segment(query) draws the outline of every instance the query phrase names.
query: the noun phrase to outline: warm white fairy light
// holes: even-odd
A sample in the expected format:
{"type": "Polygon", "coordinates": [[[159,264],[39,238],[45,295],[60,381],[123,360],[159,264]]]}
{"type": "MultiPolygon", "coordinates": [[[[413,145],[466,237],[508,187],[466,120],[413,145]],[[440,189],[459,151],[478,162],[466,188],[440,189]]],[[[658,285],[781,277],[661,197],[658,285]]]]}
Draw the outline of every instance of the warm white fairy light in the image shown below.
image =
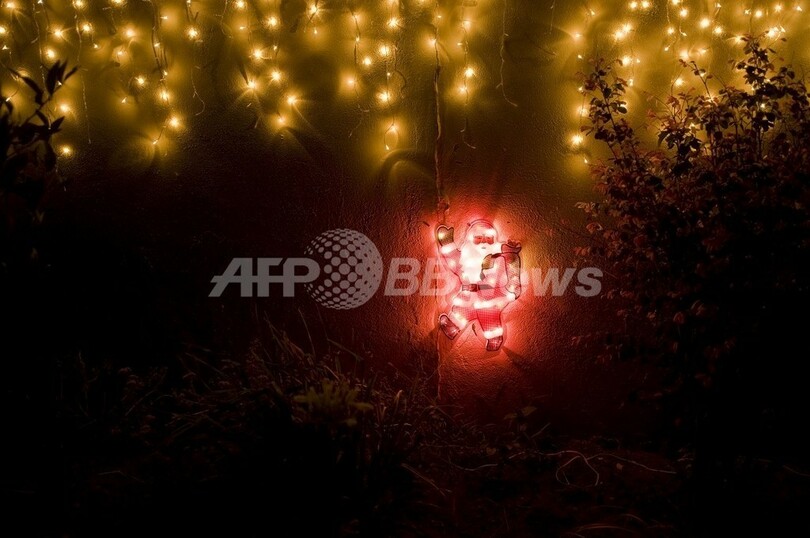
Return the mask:
{"type": "Polygon", "coordinates": [[[633,29],[629,23],[625,23],[619,28],[614,32],[614,36],[617,41],[620,41],[626,38],[633,29]]]}
{"type": "Polygon", "coordinates": [[[775,39],[781,35],[783,33],[784,29],[780,27],[774,27],[769,28],[766,34],[770,39],[775,39]]]}
{"type": "MultiPolygon", "coordinates": [[[[98,8],[88,0],[47,0],[32,0],[32,7],[17,0],[0,0],[7,14],[0,18],[0,51],[7,65],[28,61],[16,46],[32,38],[40,62],[48,66],[65,57],[87,67],[80,74],[93,72],[109,61],[120,73],[115,99],[130,109],[158,107],[151,116],[146,109],[138,117],[152,118],[151,130],[160,136],[179,136],[173,119],[195,116],[206,109],[201,97],[212,93],[196,86],[212,63],[207,37],[224,35],[239,60],[243,76],[231,85],[234,97],[270,126],[291,122],[298,116],[283,105],[295,106],[294,96],[307,88],[296,85],[295,56],[302,54],[300,46],[332,47],[324,41],[314,46],[313,34],[332,37],[347,44],[352,57],[334,73],[343,95],[352,94],[359,114],[379,118],[376,129],[385,133],[385,149],[397,147],[398,137],[404,135],[402,106],[413,93],[407,75],[422,66],[412,60],[412,54],[441,63],[439,84],[447,107],[463,107],[464,126],[460,140],[470,145],[467,114],[477,110],[471,104],[489,89],[498,88],[508,100],[502,74],[493,76],[488,60],[477,58],[486,43],[474,31],[492,24],[479,18],[478,2],[445,3],[391,0],[339,2],[307,0],[300,21],[289,15],[284,0],[213,0],[215,4],[186,0],[181,15],[156,0],[146,1],[149,17],[132,14],[126,0],[99,0],[98,8]],[[428,33],[424,29],[423,19],[431,25],[428,33]],[[334,32],[322,32],[328,24],[334,32]],[[407,49],[417,43],[416,52],[407,49]],[[294,32],[297,23],[303,32],[294,32]]],[[[566,53],[582,71],[595,51],[618,60],[618,74],[638,90],[628,93],[627,100],[638,100],[640,95],[655,95],[655,85],[681,90],[692,85],[691,71],[678,71],[677,60],[696,61],[701,65],[717,65],[728,47],[739,45],[744,34],[763,34],[773,42],[803,27],[803,3],[792,0],[699,2],[691,0],[604,0],[598,5],[586,5],[566,12],[567,20],[554,19],[554,25],[564,29],[572,46],[566,53]]],[[[65,90],[67,99],[52,109],[74,120],[88,116],[81,82],[65,90]]],[[[569,121],[581,123],[589,108],[571,103],[569,121]]],[[[587,141],[571,136],[570,145],[583,146],[587,141]]],[[[710,85],[721,79],[699,76],[710,85]]],[[[29,71],[39,73],[39,66],[29,65],[29,71]]],[[[62,136],[76,136],[68,128],[62,136]]]]}

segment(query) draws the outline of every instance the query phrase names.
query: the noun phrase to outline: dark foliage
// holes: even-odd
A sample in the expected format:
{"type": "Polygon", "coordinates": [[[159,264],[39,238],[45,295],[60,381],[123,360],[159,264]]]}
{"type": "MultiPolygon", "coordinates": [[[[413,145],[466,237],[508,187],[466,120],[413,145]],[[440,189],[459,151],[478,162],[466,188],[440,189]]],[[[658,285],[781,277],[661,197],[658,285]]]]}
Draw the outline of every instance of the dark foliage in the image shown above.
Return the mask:
{"type": "Polygon", "coordinates": [[[75,73],[76,69],[67,71],[67,62],[55,62],[44,74],[44,88],[28,76],[13,72],[33,93],[31,111],[21,119],[7,95],[0,93],[0,156],[2,163],[0,170],[0,274],[24,266],[29,261],[38,257],[34,238],[36,230],[44,217],[42,203],[49,187],[61,181],[57,171],[57,154],[52,143],[52,138],[59,130],[65,117],[59,117],[53,120],[49,119],[48,108],[55,95],[66,80],[75,73]]]}
{"type": "Polygon", "coordinates": [[[62,402],[62,421],[68,431],[79,432],[64,449],[83,464],[74,468],[68,481],[74,503],[62,527],[81,536],[114,529],[116,535],[141,535],[154,526],[170,527],[183,535],[256,535],[262,531],[324,536],[409,534],[413,525],[402,514],[429,522],[435,515],[424,503],[424,488],[417,467],[424,442],[434,446],[453,443],[448,416],[429,398],[429,385],[421,380],[400,380],[401,389],[362,373],[361,359],[340,351],[320,358],[305,352],[274,328],[265,333],[267,344],[257,342],[246,360],[209,361],[186,354],[177,365],[142,370],[91,367],[81,362],[64,367],[61,384],[71,399],[62,402]]]}
{"type": "Polygon", "coordinates": [[[657,134],[657,144],[634,130],[626,116],[627,82],[616,75],[610,62],[598,61],[592,73],[585,77],[584,91],[591,96],[588,133],[610,150],[610,158],[592,168],[600,200],[581,204],[588,217],[592,243],[580,252],[590,263],[604,268],[614,279],[609,293],[627,330],[607,340],[602,348],[605,357],[642,359],[663,367],[665,384],[652,388],[680,442],[693,442],[701,491],[695,496],[734,511],[745,505],[733,489],[741,463],[769,456],[788,462],[804,456],[807,444],[798,433],[807,420],[804,314],[810,290],[810,109],[805,82],[756,38],[744,37],[744,57],[730,64],[738,84],[721,83],[694,62],[681,62],[698,87],[667,97],[649,117],[647,128],[657,134]]]}

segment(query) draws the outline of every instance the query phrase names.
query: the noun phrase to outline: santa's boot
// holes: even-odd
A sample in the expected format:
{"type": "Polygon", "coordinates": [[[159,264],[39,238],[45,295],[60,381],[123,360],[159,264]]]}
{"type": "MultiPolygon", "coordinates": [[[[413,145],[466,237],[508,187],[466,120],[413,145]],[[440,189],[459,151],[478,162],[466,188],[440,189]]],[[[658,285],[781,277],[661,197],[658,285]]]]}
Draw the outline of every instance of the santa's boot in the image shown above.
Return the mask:
{"type": "Polygon", "coordinates": [[[503,336],[499,336],[488,339],[486,345],[486,351],[495,351],[499,350],[503,342],[503,336]]]}
{"type": "Polygon", "coordinates": [[[441,314],[439,318],[439,325],[444,334],[451,340],[452,340],[459,334],[460,330],[458,326],[454,324],[452,320],[445,314],[441,314]]]}

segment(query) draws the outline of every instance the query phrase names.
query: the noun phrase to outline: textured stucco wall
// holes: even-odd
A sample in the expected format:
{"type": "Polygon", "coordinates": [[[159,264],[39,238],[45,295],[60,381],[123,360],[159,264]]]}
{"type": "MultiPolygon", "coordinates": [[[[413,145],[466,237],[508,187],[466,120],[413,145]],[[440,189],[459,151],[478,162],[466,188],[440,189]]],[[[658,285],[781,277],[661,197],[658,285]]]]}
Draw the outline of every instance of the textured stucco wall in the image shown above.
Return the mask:
{"type": "MultiPolygon", "coordinates": [[[[66,229],[66,253],[81,281],[77,287],[92,293],[94,282],[117,283],[148,276],[150,289],[131,293],[123,303],[113,292],[83,307],[91,321],[78,328],[131,337],[132,330],[116,326],[115,316],[150,293],[160,296],[145,314],[165,317],[166,331],[204,346],[240,348],[264,317],[302,339],[315,333],[316,348],[328,338],[369,357],[371,364],[405,370],[418,361],[428,372],[438,366],[441,399],[494,420],[521,405],[537,404],[550,420],[572,425],[629,423],[637,412],[623,407],[627,393],[639,385],[645,374],[619,365],[601,365],[571,346],[571,337],[612,324],[602,300],[578,298],[571,289],[564,297],[535,297],[529,292],[507,310],[507,342],[499,353],[488,353],[470,329],[452,344],[437,334],[435,321],[447,301],[433,296],[377,297],[349,312],[319,308],[301,289],[297,298],[240,299],[233,288],[222,299],[208,299],[210,277],[223,271],[232,257],[295,256],[319,233],[336,227],[354,228],[374,240],[386,262],[394,257],[426,258],[437,255],[432,232],[441,221],[460,230],[474,217],[490,218],[506,236],[522,242],[525,267],[572,267],[574,247],[584,242],[581,218],[574,204],[593,196],[582,153],[572,151],[569,141],[576,124],[576,72],[587,66],[575,56],[594,52],[573,47],[572,32],[584,22],[581,4],[558,2],[487,2],[475,7],[476,30],[470,41],[470,57],[476,69],[476,93],[466,108],[454,93],[460,58],[451,37],[443,45],[438,112],[434,90],[435,59],[423,44],[431,29],[423,19],[410,20],[400,40],[400,67],[408,82],[395,114],[403,136],[397,148],[385,153],[380,134],[386,115],[360,114],[340,82],[352,49],[352,33],[288,45],[285,58],[289,73],[295,74],[299,101],[286,129],[253,128],[253,111],[229,98],[239,80],[218,63],[201,68],[195,83],[207,107],[184,118],[184,135],[153,147],[150,133],[134,134],[119,127],[126,120],[109,93],[106,68],[90,69],[85,76],[93,143],[65,168],[73,180],[66,193],[54,197],[53,219],[66,229]],[[123,252],[137,260],[138,271],[120,269],[129,262],[111,259],[107,252],[123,252]],[[437,209],[439,185],[448,210],[437,209]]],[[[646,33],[657,44],[666,16],[660,11],[646,33]]],[[[610,31],[617,19],[610,13],[592,23],[593,32],[610,31]]],[[[228,42],[215,42],[206,53],[215,58],[228,54],[228,42]]],[[[670,54],[659,66],[668,73],[677,72],[670,54]]],[[[623,51],[608,47],[599,52],[618,55],[623,51]]],[[[717,52],[714,62],[722,64],[726,56],[717,52]]],[[[660,58],[654,54],[643,61],[655,64],[660,58]]]]}

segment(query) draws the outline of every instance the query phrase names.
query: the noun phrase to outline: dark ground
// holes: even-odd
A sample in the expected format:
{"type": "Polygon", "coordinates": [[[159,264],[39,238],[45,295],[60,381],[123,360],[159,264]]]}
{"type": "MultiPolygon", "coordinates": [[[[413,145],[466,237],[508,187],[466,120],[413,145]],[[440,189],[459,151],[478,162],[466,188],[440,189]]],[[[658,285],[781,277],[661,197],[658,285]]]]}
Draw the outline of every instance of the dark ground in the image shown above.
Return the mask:
{"type": "MultiPolygon", "coordinates": [[[[172,533],[180,536],[403,535],[458,536],[711,536],[743,533],[803,535],[810,531],[805,511],[810,501],[810,461],[805,438],[807,407],[800,355],[790,355],[790,345],[773,345],[773,369],[747,374],[728,400],[702,402],[714,412],[701,429],[685,435],[664,412],[659,429],[615,438],[603,433],[572,439],[563,424],[549,424],[544,409],[528,409],[497,424],[478,424],[454,410],[433,405],[434,380],[377,372],[387,382],[358,396],[374,408],[363,411],[344,400],[324,409],[295,399],[333,374],[322,366],[356,359],[337,351],[324,357],[310,357],[274,330],[262,329],[262,324],[224,331],[192,298],[196,282],[156,273],[136,250],[110,241],[78,239],[82,233],[55,235],[46,264],[8,280],[3,290],[2,415],[4,446],[0,487],[8,536],[137,536],[172,533]],[[398,407],[398,387],[411,395],[407,412],[398,407]],[[254,372],[256,349],[267,369],[263,375],[254,372]]],[[[353,386],[368,387],[371,372],[338,375],[353,386]]]]}

